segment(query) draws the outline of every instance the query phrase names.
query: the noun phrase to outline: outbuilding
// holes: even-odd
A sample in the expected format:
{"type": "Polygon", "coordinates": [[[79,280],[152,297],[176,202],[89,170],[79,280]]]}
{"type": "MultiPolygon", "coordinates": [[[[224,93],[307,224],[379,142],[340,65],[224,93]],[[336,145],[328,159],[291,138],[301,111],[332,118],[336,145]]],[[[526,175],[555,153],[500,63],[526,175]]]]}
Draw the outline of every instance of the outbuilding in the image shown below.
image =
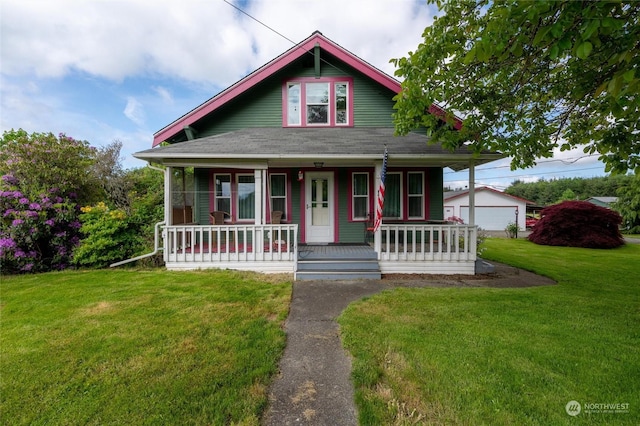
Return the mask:
{"type": "MultiPolygon", "coordinates": [[[[524,230],[526,227],[526,219],[527,205],[535,205],[532,201],[507,194],[489,187],[483,187],[475,188],[475,224],[485,230],[491,231],[504,230],[508,224],[517,222],[519,229],[524,230]]],[[[465,223],[469,223],[469,192],[467,188],[466,190],[444,192],[444,215],[445,219],[454,218],[459,218],[465,223]]]]}

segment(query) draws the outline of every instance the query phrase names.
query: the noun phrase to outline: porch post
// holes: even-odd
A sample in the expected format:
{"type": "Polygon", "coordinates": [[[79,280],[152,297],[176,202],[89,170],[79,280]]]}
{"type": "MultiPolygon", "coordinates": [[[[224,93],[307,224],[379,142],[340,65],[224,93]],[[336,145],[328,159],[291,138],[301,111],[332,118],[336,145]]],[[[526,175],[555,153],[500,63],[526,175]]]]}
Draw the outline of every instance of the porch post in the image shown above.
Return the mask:
{"type": "Polygon", "coordinates": [[[264,216],[264,210],[263,208],[265,200],[265,196],[264,185],[265,181],[263,178],[263,174],[264,170],[258,169],[254,169],[255,191],[255,196],[254,200],[255,210],[255,224],[258,225],[265,223],[264,216]]]}
{"type": "Polygon", "coordinates": [[[172,178],[173,168],[170,166],[166,166],[164,174],[164,205],[165,203],[164,219],[167,226],[172,225],[173,221],[172,198],[172,194],[173,190],[172,185],[172,178]]]}
{"type": "MultiPolygon", "coordinates": [[[[164,172],[164,216],[165,226],[169,226],[173,224],[172,193],[172,178],[173,168],[169,166],[166,166],[164,172]]],[[[168,242],[166,230],[163,233],[163,243],[164,248],[163,253],[163,259],[165,263],[168,261],[169,252],[171,248],[168,246],[168,242]]]]}
{"type": "Polygon", "coordinates": [[[469,225],[475,226],[475,166],[473,160],[470,160],[469,165],[469,190],[468,194],[469,198],[469,225]]]}

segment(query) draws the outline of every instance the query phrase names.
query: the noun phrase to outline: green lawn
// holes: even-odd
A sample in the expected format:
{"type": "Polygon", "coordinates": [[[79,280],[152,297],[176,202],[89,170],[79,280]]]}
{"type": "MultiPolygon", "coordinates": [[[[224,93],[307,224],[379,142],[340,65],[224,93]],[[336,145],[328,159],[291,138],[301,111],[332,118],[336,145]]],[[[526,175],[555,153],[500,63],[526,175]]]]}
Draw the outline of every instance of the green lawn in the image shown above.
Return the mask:
{"type": "Polygon", "coordinates": [[[353,376],[361,425],[398,424],[495,425],[640,424],[640,245],[629,245],[613,250],[599,250],[538,246],[526,240],[491,238],[486,241],[485,258],[514,265],[552,277],[559,282],[557,286],[511,289],[467,288],[395,289],[353,304],[339,318],[343,340],[353,356],[353,376]],[[587,408],[606,403],[629,404],[627,413],[586,413],[587,408]],[[584,411],[574,418],[566,414],[565,407],[572,400],[580,402],[584,411]]]}
{"type": "Polygon", "coordinates": [[[55,273],[2,278],[0,297],[1,308],[0,327],[0,423],[5,424],[127,424],[217,425],[226,424],[256,425],[267,402],[267,389],[285,345],[285,337],[281,326],[288,312],[291,290],[289,278],[227,272],[182,272],[117,270],[55,273]]]}

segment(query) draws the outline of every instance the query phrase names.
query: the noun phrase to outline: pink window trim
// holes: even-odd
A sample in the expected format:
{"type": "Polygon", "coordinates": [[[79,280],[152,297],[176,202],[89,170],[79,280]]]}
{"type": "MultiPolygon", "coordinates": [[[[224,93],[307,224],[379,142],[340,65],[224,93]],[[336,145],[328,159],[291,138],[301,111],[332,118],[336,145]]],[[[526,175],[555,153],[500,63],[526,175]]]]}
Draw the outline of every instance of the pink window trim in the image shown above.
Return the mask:
{"type": "Polygon", "coordinates": [[[225,170],[224,172],[216,170],[211,169],[209,172],[209,191],[210,195],[209,200],[209,212],[212,212],[216,209],[215,204],[216,199],[215,186],[215,174],[224,175],[230,175],[230,184],[231,196],[230,203],[232,212],[226,212],[231,215],[229,220],[234,223],[234,216],[235,212],[234,199],[233,195],[235,188],[234,180],[236,171],[234,170],[225,170]]]}
{"type": "MultiPolygon", "coordinates": [[[[402,197],[401,201],[402,207],[402,217],[397,219],[391,219],[392,221],[415,222],[423,222],[430,219],[430,190],[429,185],[431,168],[388,168],[387,173],[400,173],[402,182],[402,197]],[[423,172],[423,178],[424,191],[423,195],[424,213],[424,218],[408,218],[408,172],[423,172]]],[[[375,210],[375,200],[377,200],[377,191],[374,195],[375,187],[373,172],[370,172],[370,203],[370,214],[374,214],[375,210]]],[[[349,176],[349,194],[351,194],[352,186],[352,174],[355,172],[363,172],[371,169],[359,170],[355,169],[350,171],[349,176]]],[[[357,220],[351,219],[353,214],[351,196],[349,198],[349,222],[363,222],[359,219],[357,220]]]]}
{"type": "MultiPolygon", "coordinates": [[[[292,223],[291,217],[293,209],[292,208],[292,197],[291,193],[292,189],[291,174],[288,169],[270,169],[268,173],[268,179],[270,180],[272,175],[285,175],[286,182],[285,183],[287,193],[286,198],[286,210],[285,214],[286,218],[282,223],[292,223]]],[[[271,223],[271,194],[269,190],[270,186],[269,184],[267,187],[267,195],[269,202],[269,207],[266,213],[266,217],[267,223],[271,223]]]]}
{"type": "Polygon", "coordinates": [[[404,206],[405,210],[404,216],[406,221],[422,221],[427,220],[426,200],[427,196],[426,193],[428,172],[424,169],[409,169],[404,172],[405,176],[404,183],[405,181],[404,206]],[[423,195],[423,218],[409,218],[409,173],[422,173],[423,195]]]}
{"type": "Polygon", "coordinates": [[[237,217],[237,196],[233,196],[237,193],[237,175],[250,175],[246,169],[226,169],[222,170],[214,169],[209,169],[209,191],[210,195],[209,200],[209,211],[211,212],[215,210],[215,203],[216,199],[215,188],[215,174],[224,175],[230,175],[230,180],[231,198],[230,202],[231,210],[229,213],[230,217],[228,221],[225,219],[225,223],[233,224],[237,223],[244,224],[249,224],[254,223],[254,219],[245,219],[239,220],[237,217]]]}
{"type": "Polygon", "coordinates": [[[368,207],[369,215],[372,215],[373,210],[374,206],[374,201],[375,197],[371,196],[374,190],[373,174],[373,170],[370,168],[365,168],[361,169],[350,169],[348,175],[348,188],[347,190],[349,195],[347,200],[348,216],[348,221],[358,223],[366,222],[369,219],[353,219],[353,175],[356,173],[368,173],[368,207]]]}
{"type": "Polygon", "coordinates": [[[325,77],[317,79],[313,77],[302,77],[284,80],[282,87],[282,112],[283,116],[282,127],[306,127],[315,128],[319,127],[323,128],[330,127],[353,127],[353,113],[354,109],[353,100],[353,77],[325,77]],[[305,83],[330,83],[330,114],[331,120],[329,124],[325,125],[321,124],[313,125],[307,125],[304,110],[306,106],[305,100],[306,94],[305,83]],[[300,83],[301,115],[301,125],[292,125],[288,124],[288,83],[300,83]],[[348,113],[348,124],[335,124],[335,83],[348,83],[348,89],[347,109],[348,113]]]}

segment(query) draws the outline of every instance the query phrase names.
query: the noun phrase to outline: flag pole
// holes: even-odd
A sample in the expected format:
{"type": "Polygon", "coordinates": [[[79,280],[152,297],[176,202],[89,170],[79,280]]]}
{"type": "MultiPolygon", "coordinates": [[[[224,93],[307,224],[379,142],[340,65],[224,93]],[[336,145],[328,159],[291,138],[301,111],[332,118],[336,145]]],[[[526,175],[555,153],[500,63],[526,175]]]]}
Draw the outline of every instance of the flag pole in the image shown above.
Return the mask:
{"type": "Polygon", "coordinates": [[[384,200],[386,173],[388,158],[388,151],[386,143],[385,146],[382,165],[380,176],[380,182],[377,195],[375,202],[375,212],[373,232],[374,240],[374,247],[379,260],[382,250],[382,238],[380,232],[378,232],[382,223],[384,200]]]}
{"type": "Polygon", "coordinates": [[[388,161],[388,150],[385,144],[382,167],[380,178],[380,184],[378,190],[378,195],[376,203],[376,212],[373,230],[374,233],[376,233],[382,223],[385,194],[385,187],[386,173],[388,161]]]}

